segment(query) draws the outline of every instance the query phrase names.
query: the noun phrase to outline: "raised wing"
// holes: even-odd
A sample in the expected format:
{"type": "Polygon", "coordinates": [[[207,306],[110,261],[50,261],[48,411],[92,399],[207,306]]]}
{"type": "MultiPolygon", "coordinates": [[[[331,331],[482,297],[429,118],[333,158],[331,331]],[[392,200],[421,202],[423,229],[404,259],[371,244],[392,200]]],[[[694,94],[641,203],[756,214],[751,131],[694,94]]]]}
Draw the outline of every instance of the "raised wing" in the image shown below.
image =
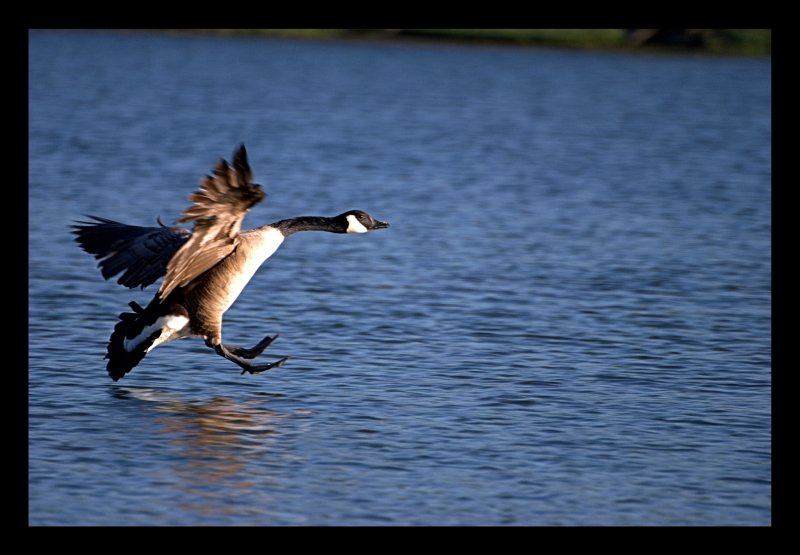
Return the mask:
{"type": "Polygon", "coordinates": [[[73,227],[76,240],[83,249],[100,261],[98,265],[104,278],[108,279],[124,271],[116,282],[129,288],[146,287],[165,275],[169,261],[191,235],[190,230],[179,227],[167,227],[162,224],[158,227],[148,227],[134,226],[95,216],[87,216],[95,222],[78,222],[73,227]]]}
{"type": "Polygon", "coordinates": [[[185,285],[220,262],[236,248],[240,227],[246,213],[266,196],[259,184],[251,183],[252,175],[243,143],[235,152],[232,165],[221,159],[214,168],[212,176],[206,176],[201,180],[200,189],[188,198],[194,204],[186,209],[178,223],[195,221],[191,237],[168,263],[166,276],[158,293],[163,300],[177,287],[185,285]]]}

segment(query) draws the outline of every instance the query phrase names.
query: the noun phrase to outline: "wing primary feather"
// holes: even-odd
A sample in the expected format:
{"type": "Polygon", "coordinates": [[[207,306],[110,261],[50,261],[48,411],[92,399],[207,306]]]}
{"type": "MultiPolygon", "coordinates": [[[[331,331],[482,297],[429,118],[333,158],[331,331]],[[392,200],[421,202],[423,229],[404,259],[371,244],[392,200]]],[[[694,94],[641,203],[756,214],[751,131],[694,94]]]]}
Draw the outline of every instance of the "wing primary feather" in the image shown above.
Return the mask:
{"type": "Polygon", "coordinates": [[[73,226],[76,240],[85,251],[95,256],[102,274],[107,280],[119,274],[118,283],[131,288],[144,287],[164,277],[159,293],[162,299],[177,287],[185,285],[218,263],[236,249],[242,222],[247,212],[267,196],[260,185],[253,182],[246,149],[242,142],[234,152],[231,165],[222,158],[214,166],[211,173],[201,180],[199,188],[188,197],[192,204],[183,211],[176,223],[195,222],[192,231],[181,227],[171,227],[164,224],[160,216],[156,220],[158,227],[133,226],[93,215],[86,215],[87,221],[79,221],[73,226]]]}
{"type": "Polygon", "coordinates": [[[93,222],[76,222],[73,231],[80,246],[99,261],[98,265],[104,278],[109,279],[121,273],[117,283],[130,288],[145,287],[165,275],[168,262],[190,236],[189,230],[178,227],[148,227],[134,226],[95,216],[86,216],[94,220],[93,222]]]}
{"type": "Polygon", "coordinates": [[[169,262],[166,275],[159,291],[160,298],[164,299],[177,287],[185,286],[198,276],[207,271],[231,253],[236,247],[242,222],[248,211],[266,196],[260,185],[253,183],[245,147],[242,143],[234,153],[231,165],[222,158],[216,163],[210,175],[205,176],[200,182],[199,190],[188,196],[192,205],[183,211],[178,223],[194,222],[191,238],[178,250],[169,262]]]}

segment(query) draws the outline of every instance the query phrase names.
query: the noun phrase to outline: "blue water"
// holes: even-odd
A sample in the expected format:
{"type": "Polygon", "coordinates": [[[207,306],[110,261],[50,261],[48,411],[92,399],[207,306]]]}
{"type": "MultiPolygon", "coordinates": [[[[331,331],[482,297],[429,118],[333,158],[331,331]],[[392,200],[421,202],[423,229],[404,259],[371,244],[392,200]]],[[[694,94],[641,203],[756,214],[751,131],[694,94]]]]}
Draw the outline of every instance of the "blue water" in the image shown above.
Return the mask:
{"type": "Polygon", "coordinates": [[[771,524],[771,63],[769,59],[619,54],[553,50],[217,38],[93,32],[33,31],[29,37],[29,523],[41,525],[765,525],[771,524]],[[247,228],[298,215],[333,215],[358,207],[393,226],[361,237],[307,232],[290,238],[259,272],[225,317],[225,341],[248,346],[270,332],[282,336],[261,358],[292,355],[287,365],[261,375],[245,375],[194,338],[160,346],[118,384],[105,375],[105,345],[118,315],[131,300],[146,304],[155,290],[128,290],[102,279],[93,259],[78,249],[67,229],[72,221],[90,213],[140,225],[176,220],[201,177],[245,141],[255,176],[270,196],[244,220],[247,228]]]}

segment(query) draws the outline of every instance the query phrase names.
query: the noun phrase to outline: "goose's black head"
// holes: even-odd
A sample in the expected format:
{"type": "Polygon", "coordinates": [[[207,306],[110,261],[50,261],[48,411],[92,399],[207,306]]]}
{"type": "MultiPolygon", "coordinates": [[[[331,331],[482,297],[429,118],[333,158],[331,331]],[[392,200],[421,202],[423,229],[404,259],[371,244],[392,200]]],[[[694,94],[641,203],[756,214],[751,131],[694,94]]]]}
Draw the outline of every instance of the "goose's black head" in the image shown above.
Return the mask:
{"type": "Polygon", "coordinates": [[[358,210],[352,210],[334,217],[343,227],[346,233],[364,233],[378,229],[386,228],[390,227],[389,223],[376,220],[364,211],[358,210]]]}

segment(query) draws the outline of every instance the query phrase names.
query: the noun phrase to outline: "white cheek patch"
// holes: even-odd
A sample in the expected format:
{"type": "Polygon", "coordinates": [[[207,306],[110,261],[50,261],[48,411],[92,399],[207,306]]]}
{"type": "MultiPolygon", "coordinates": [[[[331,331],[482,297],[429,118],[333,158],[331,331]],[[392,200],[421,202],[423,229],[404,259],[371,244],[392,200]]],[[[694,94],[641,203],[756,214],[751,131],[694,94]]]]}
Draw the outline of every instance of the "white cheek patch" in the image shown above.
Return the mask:
{"type": "Polygon", "coordinates": [[[349,223],[347,230],[346,229],[347,233],[365,233],[369,230],[355,217],[357,216],[350,214],[346,218],[349,223]]]}

